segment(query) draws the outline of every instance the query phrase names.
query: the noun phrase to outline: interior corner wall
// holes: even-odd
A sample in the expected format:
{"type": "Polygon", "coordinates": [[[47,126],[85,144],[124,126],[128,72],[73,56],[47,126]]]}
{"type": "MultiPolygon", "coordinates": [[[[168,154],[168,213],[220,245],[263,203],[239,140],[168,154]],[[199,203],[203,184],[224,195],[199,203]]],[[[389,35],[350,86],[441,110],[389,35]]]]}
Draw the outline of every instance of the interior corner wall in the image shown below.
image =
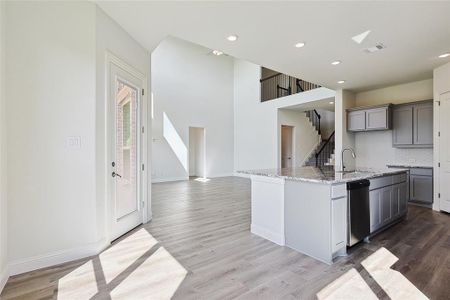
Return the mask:
{"type": "Polygon", "coordinates": [[[95,155],[95,4],[88,2],[11,2],[6,3],[6,69],[5,74],[7,121],[8,191],[8,260],[13,274],[57,263],[62,257],[74,259],[89,254],[93,243],[97,242],[96,218],[95,155]],[[80,147],[70,147],[68,141],[69,137],[80,137],[80,147]]]}
{"type": "MultiPolygon", "coordinates": [[[[293,166],[296,167],[301,167],[305,161],[306,161],[316,148],[320,141],[320,137],[315,127],[314,127],[306,116],[305,112],[286,109],[278,109],[278,130],[281,130],[281,125],[293,126],[293,166]]],[[[281,132],[279,133],[280,141],[280,146],[279,153],[281,153],[281,132]]],[[[279,159],[281,160],[281,155],[279,155],[279,159]]],[[[281,161],[279,161],[279,165],[281,166],[281,161]]]]}
{"type": "Polygon", "coordinates": [[[335,97],[335,91],[325,88],[320,88],[268,101],[261,102],[260,91],[261,67],[245,60],[235,59],[234,66],[234,155],[235,159],[234,168],[235,172],[243,170],[272,168],[276,168],[280,166],[280,140],[281,128],[278,128],[278,109],[286,108],[298,105],[335,97]]]}
{"type": "MultiPolygon", "coordinates": [[[[371,168],[384,168],[388,164],[414,164],[427,165],[431,166],[433,163],[433,149],[429,148],[417,149],[396,148],[392,146],[392,130],[386,130],[384,131],[360,132],[354,133],[355,139],[355,145],[357,153],[356,162],[356,167],[371,168]]],[[[356,106],[364,106],[390,103],[397,104],[433,99],[433,79],[424,80],[413,82],[362,92],[356,94],[356,106]]]]}
{"type": "Polygon", "coordinates": [[[189,127],[199,127],[205,129],[205,177],[230,176],[233,171],[233,58],[226,56],[212,56],[209,49],[172,37],[168,37],[152,52],[152,84],[154,115],[152,131],[153,144],[152,149],[152,182],[180,180],[188,179],[189,127]]]}
{"type": "MultiPolygon", "coordinates": [[[[98,240],[99,244],[109,243],[105,235],[107,223],[105,211],[108,209],[107,200],[107,180],[110,179],[109,173],[113,170],[109,168],[110,164],[107,160],[107,129],[105,125],[107,117],[106,107],[107,95],[107,76],[104,74],[109,70],[106,64],[106,52],[110,53],[117,57],[130,66],[146,76],[147,80],[147,94],[146,103],[142,103],[142,109],[146,110],[147,116],[146,132],[151,132],[151,105],[149,105],[151,88],[150,81],[150,53],[137,42],[121,27],[101,9],[96,7],[96,73],[96,162],[96,201],[98,240]]],[[[147,184],[147,213],[150,220],[152,214],[151,209],[151,184],[147,184]]],[[[150,157],[151,149],[151,138],[147,137],[147,144],[148,150],[147,157],[150,157]]],[[[146,170],[150,170],[151,166],[147,160],[146,170]]]]}
{"type": "Polygon", "coordinates": [[[7,193],[6,189],[7,187],[6,183],[7,175],[6,138],[6,124],[5,101],[4,69],[5,65],[5,34],[5,9],[6,5],[4,1],[0,1],[0,6],[0,293],[8,277],[7,262],[7,193]]]}
{"type": "MultiPolygon", "coordinates": [[[[346,109],[350,108],[355,106],[355,94],[349,91],[345,90],[337,90],[335,98],[335,154],[336,152],[335,161],[335,165],[340,169],[342,165],[341,156],[341,151],[346,148],[351,148],[355,149],[355,139],[353,133],[347,132],[346,128],[347,120],[347,116],[346,109]]],[[[353,159],[349,151],[345,151],[344,158],[346,170],[353,170],[356,166],[355,159],[353,159]]]]}

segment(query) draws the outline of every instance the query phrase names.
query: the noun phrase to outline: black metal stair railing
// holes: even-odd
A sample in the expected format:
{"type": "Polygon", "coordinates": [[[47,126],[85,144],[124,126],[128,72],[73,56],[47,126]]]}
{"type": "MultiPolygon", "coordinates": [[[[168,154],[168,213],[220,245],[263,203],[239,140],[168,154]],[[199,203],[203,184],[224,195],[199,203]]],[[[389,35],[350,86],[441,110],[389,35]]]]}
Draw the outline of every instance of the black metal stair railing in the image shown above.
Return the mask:
{"type": "Polygon", "coordinates": [[[286,96],[314,89],[321,86],[313,83],[311,83],[285,74],[279,73],[275,74],[267,77],[260,80],[261,88],[261,102],[267,101],[286,96]]]}
{"type": "Polygon", "coordinates": [[[321,116],[317,111],[316,109],[308,111],[307,110],[307,115],[310,120],[312,124],[316,129],[317,130],[319,135],[321,135],[321,116]]]}
{"type": "Polygon", "coordinates": [[[331,156],[334,150],[335,146],[335,132],[334,130],[328,139],[327,139],[320,149],[316,152],[315,157],[315,161],[316,167],[323,166],[326,162],[331,156]]]}

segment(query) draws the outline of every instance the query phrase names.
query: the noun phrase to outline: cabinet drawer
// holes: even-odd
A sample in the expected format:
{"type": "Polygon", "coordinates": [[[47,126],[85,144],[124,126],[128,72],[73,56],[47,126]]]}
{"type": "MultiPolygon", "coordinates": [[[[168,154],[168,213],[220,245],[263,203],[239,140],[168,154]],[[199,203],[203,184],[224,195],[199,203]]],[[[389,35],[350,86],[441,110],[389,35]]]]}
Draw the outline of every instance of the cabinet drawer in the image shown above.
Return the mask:
{"type": "Polygon", "coordinates": [[[430,176],[434,175],[433,174],[433,169],[431,168],[411,168],[410,170],[410,174],[413,175],[430,176]]]}
{"type": "Polygon", "coordinates": [[[333,199],[337,198],[346,197],[347,195],[347,185],[345,184],[341,184],[337,185],[333,185],[331,188],[331,198],[333,199]]]}
{"type": "Polygon", "coordinates": [[[369,190],[372,190],[380,188],[386,186],[391,185],[393,181],[393,176],[383,176],[385,177],[381,177],[370,179],[370,183],[369,190]]]}
{"type": "Polygon", "coordinates": [[[396,184],[404,182],[406,182],[407,178],[407,174],[405,173],[401,174],[398,174],[393,176],[392,184],[396,184]]]}

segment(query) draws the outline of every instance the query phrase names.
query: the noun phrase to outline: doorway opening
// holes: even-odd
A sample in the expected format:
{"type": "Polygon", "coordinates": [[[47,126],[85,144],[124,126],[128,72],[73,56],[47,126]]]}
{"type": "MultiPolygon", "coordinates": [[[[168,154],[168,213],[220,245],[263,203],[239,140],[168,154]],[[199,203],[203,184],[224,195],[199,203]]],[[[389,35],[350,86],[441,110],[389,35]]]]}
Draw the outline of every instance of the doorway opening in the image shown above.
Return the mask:
{"type": "Polygon", "coordinates": [[[200,127],[189,127],[189,177],[193,178],[197,177],[198,178],[206,178],[206,165],[205,160],[206,156],[205,145],[205,129],[200,127]]]}
{"type": "Polygon", "coordinates": [[[290,168],[294,166],[293,147],[294,143],[293,139],[294,137],[293,132],[294,128],[295,127],[286,125],[282,125],[281,128],[281,167],[284,168],[290,168]]]}

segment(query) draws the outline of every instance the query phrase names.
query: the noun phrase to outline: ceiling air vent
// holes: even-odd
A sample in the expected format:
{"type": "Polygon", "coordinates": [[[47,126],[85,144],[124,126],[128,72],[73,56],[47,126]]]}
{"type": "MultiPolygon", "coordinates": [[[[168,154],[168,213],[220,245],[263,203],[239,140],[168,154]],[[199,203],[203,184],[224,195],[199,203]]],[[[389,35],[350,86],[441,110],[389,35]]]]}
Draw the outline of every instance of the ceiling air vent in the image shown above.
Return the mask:
{"type": "Polygon", "coordinates": [[[379,43],[374,46],[367,48],[363,49],[364,52],[369,53],[373,53],[386,48],[385,44],[379,43]]]}

